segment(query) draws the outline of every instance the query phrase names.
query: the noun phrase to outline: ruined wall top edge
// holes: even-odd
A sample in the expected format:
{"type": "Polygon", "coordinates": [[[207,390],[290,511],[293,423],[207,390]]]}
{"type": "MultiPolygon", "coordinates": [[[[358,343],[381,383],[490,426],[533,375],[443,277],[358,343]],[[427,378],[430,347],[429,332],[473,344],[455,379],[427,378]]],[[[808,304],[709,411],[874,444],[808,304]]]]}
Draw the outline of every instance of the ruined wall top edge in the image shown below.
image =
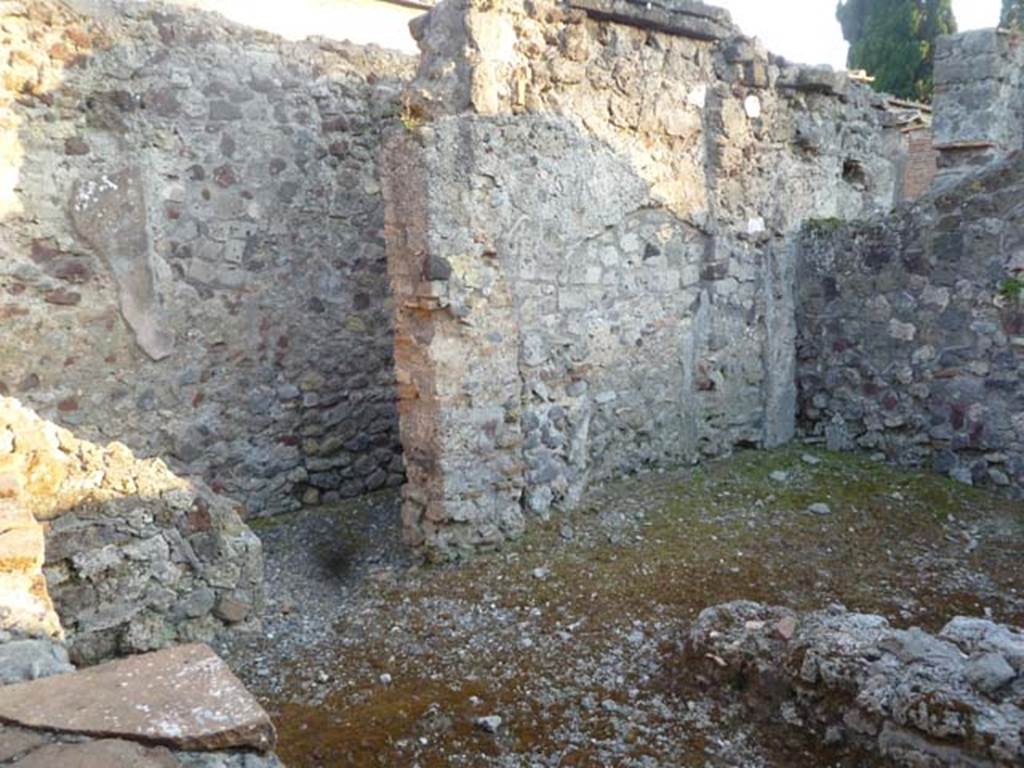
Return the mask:
{"type": "MultiPolygon", "coordinates": [[[[669,51],[697,64],[707,85],[717,82],[798,96],[806,94],[856,102],[859,108],[888,111],[891,99],[854,80],[844,71],[825,66],[796,65],[769,52],[758,39],[744,35],[725,10],[690,2],[641,3],[634,0],[461,0],[441,0],[434,9],[409,24],[421,52],[419,69],[406,97],[413,117],[431,118],[470,111],[485,115],[545,111],[529,107],[530,94],[547,90],[549,83],[535,83],[538,62],[553,67],[553,85],[564,86],[579,82],[581,64],[593,39],[617,40],[612,46],[625,67],[630,60],[639,64],[654,51],[669,51]]],[[[669,76],[679,82],[679,72],[669,76]]]]}
{"type": "Polygon", "coordinates": [[[408,57],[416,55],[417,49],[408,27],[410,21],[436,4],[431,0],[334,0],[328,4],[319,0],[294,0],[288,4],[272,2],[245,2],[238,0],[47,0],[65,6],[81,16],[100,21],[109,21],[119,17],[128,19],[143,17],[153,12],[209,14],[211,27],[226,24],[247,28],[247,32],[290,41],[322,40],[341,45],[408,57]]]}

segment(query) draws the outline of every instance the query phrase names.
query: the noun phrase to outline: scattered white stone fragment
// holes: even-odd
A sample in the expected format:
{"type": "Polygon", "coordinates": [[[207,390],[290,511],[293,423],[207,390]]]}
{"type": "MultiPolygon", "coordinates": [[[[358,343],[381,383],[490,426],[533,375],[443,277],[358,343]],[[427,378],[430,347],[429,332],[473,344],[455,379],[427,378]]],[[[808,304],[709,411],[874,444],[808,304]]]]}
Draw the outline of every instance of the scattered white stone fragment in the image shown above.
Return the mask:
{"type": "Polygon", "coordinates": [[[794,636],[797,626],[796,620],[792,617],[784,617],[777,622],[775,626],[776,632],[781,639],[788,641],[794,636]]]}
{"type": "Polygon", "coordinates": [[[821,463],[821,459],[811,454],[806,454],[806,453],[802,455],[801,459],[803,462],[812,466],[815,466],[821,463]]]}
{"type": "Polygon", "coordinates": [[[816,503],[808,506],[808,511],[814,514],[822,516],[830,515],[832,511],[829,505],[824,503],[816,503]]]}
{"type": "Polygon", "coordinates": [[[889,325],[889,334],[891,338],[904,341],[911,341],[916,337],[917,327],[910,323],[905,323],[895,319],[891,319],[889,325]]]}
{"type": "Polygon", "coordinates": [[[1010,478],[1007,474],[1000,470],[993,468],[988,471],[989,477],[996,486],[1008,486],[1011,482],[1010,478]]]}
{"type": "Polygon", "coordinates": [[[389,673],[383,673],[379,676],[379,680],[382,685],[387,686],[391,684],[393,679],[389,673]]]}
{"type": "Polygon", "coordinates": [[[497,715],[491,715],[477,718],[476,723],[477,727],[486,732],[493,734],[497,733],[501,726],[503,721],[501,717],[497,715]]]}
{"type": "Polygon", "coordinates": [[[770,478],[772,481],[781,483],[788,481],[789,477],[789,473],[781,470],[777,470],[770,473],[770,478]]]}
{"type": "Polygon", "coordinates": [[[766,225],[765,220],[761,217],[755,217],[748,220],[747,227],[747,233],[750,235],[754,235],[762,233],[766,231],[766,225]]]}
{"type": "Polygon", "coordinates": [[[533,569],[532,574],[533,578],[540,580],[544,580],[548,577],[550,573],[548,569],[541,567],[533,569]]]}

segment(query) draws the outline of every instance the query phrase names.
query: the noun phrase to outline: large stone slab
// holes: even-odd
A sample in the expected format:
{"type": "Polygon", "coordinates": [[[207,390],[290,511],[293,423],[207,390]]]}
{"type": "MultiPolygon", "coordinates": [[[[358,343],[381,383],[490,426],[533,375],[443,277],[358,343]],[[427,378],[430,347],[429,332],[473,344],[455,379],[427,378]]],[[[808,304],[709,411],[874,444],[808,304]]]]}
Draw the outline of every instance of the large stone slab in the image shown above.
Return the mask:
{"type": "Polygon", "coordinates": [[[25,727],[104,738],[117,738],[181,750],[206,751],[229,749],[251,749],[266,753],[274,747],[276,735],[268,715],[217,655],[207,645],[193,644],[116,661],[75,673],[0,688],[0,721],[25,727]]]}

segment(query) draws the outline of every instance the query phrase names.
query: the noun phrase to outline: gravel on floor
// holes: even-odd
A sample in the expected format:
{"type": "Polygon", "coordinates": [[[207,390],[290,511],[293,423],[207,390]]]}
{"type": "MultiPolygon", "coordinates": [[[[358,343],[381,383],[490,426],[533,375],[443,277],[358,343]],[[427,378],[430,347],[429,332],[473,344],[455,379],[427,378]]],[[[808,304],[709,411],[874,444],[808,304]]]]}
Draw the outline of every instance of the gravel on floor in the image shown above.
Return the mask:
{"type": "Polygon", "coordinates": [[[689,622],[707,605],[745,598],[810,610],[839,602],[854,610],[883,614],[899,625],[937,629],[954,615],[988,616],[1019,625],[1024,618],[1024,506],[938,477],[894,470],[865,457],[797,449],[751,452],[700,467],[642,474],[594,489],[578,512],[547,522],[537,521],[525,538],[504,550],[457,566],[423,566],[400,543],[398,496],[390,491],[327,509],[308,510],[258,527],[265,546],[267,605],[262,632],[225,640],[219,649],[274,716],[280,735],[279,754],[290,768],[352,766],[482,766],[544,768],[559,766],[806,768],[862,765],[855,756],[827,751],[781,724],[769,730],[749,722],[744,713],[706,698],[692,686],[678,649],[689,622]]]}

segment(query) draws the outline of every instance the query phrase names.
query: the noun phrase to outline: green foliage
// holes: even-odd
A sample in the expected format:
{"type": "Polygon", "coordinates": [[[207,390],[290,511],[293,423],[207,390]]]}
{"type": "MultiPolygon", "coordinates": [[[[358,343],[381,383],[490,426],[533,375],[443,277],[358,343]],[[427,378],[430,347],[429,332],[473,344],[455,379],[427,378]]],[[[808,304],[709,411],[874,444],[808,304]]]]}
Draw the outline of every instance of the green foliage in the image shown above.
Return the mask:
{"type": "Polygon", "coordinates": [[[421,120],[407,112],[403,112],[400,119],[405,130],[409,132],[414,132],[424,125],[421,120]]]}
{"type": "Polygon", "coordinates": [[[874,86],[877,90],[905,98],[929,101],[933,90],[934,40],[940,35],[955,32],[957,28],[951,0],[841,0],[835,12],[850,46],[847,65],[852,69],[864,69],[875,78],[874,86]]]}
{"type": "Polygon", "coordinates": [[[407,99],[404,99],[399,119],[407,132],[414,133],[425,124],[426,120],[423,111],[407,99]]]}
{"type": "Polygon", "coordinates": [[[999,291],[1002,296],[1008,300],[1020,303],[1024,298],[1024,280],[1016,278],[1007,278],[1001,283],[999,291]]]}
{"type": "Polygon", "coordinates": [[[1000,24],[1003,27],[1013,29],[1024,30],[1024,0],[1003,0],[1000,24]]]}

